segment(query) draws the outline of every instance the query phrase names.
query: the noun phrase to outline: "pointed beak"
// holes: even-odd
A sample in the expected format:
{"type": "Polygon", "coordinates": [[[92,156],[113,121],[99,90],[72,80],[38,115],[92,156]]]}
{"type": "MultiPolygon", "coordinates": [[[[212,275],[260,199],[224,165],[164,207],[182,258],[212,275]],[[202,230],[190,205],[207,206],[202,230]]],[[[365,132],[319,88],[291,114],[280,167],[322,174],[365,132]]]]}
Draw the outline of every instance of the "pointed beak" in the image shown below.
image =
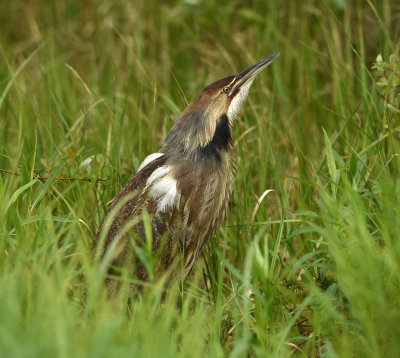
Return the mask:
{"type": "Polygon", "coordinates": [[[258,62],[247,69],[243,71],[236,75],[233,82],[233,86],[228,95],[231,96],[239,91],[241,87],[252,82],[257,74],[263,70],[266,67],[280,55],[280,53],[276,53],[258,62]]]}

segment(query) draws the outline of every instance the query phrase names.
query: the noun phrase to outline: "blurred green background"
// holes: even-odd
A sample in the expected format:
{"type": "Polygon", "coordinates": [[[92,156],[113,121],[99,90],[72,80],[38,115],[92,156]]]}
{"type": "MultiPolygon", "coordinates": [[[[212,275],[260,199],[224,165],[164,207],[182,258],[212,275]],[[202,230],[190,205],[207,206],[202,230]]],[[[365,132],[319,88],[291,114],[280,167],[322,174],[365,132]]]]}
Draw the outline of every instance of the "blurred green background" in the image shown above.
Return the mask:
{"type": "Polygon", "coordinates": [[[9,357],[111,357],[125,355],[137,357],[219,357],[226,356],[239,357],[400,357],[400,243],[400,160],[399,156],[400,84],[400,5],[398,1],[379,0],[239,1],[63,1],[13,0],[0,3],[0,356],[9,357]],[[90,246],[108,204],[131,177],[145,156],[155,151],[181,111],[208,83],[238,72],[276,51],[282,55],[255,80],[234,132],[238,171],[228,217],[214,238],[187,283],[171,289],[164,301],[158,285],[150,286],[144,296],[130,305],[124,300],[108,300],[103,286],[104,270],[90,263],[90,246]],[[257,201],[268,189],[274,189],[265,196],[258,207],[257,201]]]}

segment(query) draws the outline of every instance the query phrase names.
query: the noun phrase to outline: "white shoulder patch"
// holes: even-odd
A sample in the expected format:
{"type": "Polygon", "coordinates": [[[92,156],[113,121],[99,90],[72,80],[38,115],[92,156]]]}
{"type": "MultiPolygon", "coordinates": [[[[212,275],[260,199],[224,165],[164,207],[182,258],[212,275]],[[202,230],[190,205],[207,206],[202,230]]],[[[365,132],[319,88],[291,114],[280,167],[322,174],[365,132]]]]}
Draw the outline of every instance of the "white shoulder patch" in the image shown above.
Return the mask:
{"type": "Polygon", "coordinates": [[[137,171],[138,172],[145,167],[151,162],[165,154],[163,153],[153,153],[146,157],[139,167],[137,171]]]}
{"type": "Polygon", "coordinates": [[[167,175],[161,179],[154,184],[153,185],[150,192],[153,197],[158,198],[158,211],[162,212],[166,211],[171,208],[178,204],[179,199],[180,195],[177,192],[177,182],[171,175],[167,175]]]}
{"type": "Polygon", "coordinates": [[[156,169],[149,177],[146,183],[150,190],[150,195],[158,201],[158,211],[163,212],[173,207],[179,203],[180,196],[177,190],[177,182],[175,178],[170,173],[172,169],[170,166],[163,166],[156,169]]]}
{"type": "Polygon", "coordinates": [[[147,180],[146,182],[146,186],[148,186],[152,185],[155,181],[159,180],[165,177],[172,169],[170,166],[162,166],[154,170],[147,180]]]}

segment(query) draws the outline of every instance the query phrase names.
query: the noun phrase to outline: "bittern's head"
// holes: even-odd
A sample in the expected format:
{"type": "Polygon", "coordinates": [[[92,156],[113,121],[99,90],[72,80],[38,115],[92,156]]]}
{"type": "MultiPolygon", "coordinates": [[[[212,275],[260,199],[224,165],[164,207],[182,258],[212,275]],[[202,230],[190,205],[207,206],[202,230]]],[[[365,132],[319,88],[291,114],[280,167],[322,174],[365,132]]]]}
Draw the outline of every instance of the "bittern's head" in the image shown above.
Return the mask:
{"type": "Polygon", "coordinates": [[[279,57],[279,52],[262,60],[245,70],[236,75],[222,79],[206,87],[201,93],[184,111],[179,117],[165,139],[162,151],[167,152],[171,151],[196,158],[204,159],[204,155],[213,157],[220,158],[219,154],[221,150],[227,150],[231,144],[231,129],[251,86],[256,75],[277,57],[279,57]]]}

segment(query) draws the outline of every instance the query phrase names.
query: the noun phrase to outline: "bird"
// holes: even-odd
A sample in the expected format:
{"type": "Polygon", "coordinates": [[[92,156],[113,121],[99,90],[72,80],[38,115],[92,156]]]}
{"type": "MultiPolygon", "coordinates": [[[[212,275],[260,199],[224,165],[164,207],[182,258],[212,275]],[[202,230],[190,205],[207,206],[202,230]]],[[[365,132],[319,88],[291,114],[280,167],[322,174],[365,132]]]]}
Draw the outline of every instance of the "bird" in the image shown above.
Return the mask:
{"type": "Polygon", "coordinates": [[[256,76],[266,67],[279,56],[279,52],[263,59],[238,74],[221,79],[207,86],[187,107],[175,121],[161,145],[158,152],[148,155],[141,164],[136,173],[114,199],[100,226],[93,245],[94,256],[108,267],[107,285],[112,292],[118,292],[122,284],[117,278],[121,272],[127,272],[132,279],[129,289],[130,294],[141,292],[143,283],[164,279],[163,283],[166,288],[175,280],[181,282],[188,277],[194,265],[209,241],[216,233],[221,222],[226,218],[227,210],[235,172],[233,139],[233,130],[243,103],[256,76]]]}

